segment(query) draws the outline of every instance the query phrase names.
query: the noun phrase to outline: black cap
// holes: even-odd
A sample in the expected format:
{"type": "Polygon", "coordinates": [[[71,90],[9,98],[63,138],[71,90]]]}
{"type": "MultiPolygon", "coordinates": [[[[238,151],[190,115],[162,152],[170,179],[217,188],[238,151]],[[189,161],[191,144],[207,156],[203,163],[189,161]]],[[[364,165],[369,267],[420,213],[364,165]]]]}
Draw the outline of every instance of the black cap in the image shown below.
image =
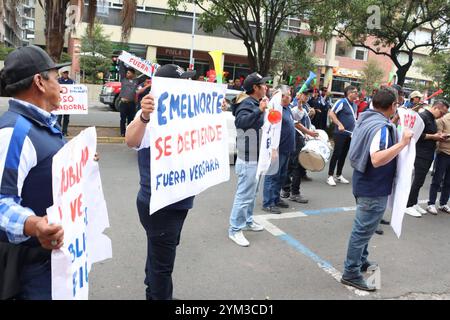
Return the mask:
{"type": "Polygon", "coordinates": [[[196,71],[195,70],[189,71],[184,71],[184,69],[177,65],[173,64],[166,64],[166,65],[159,67],[154,75],[154,76],[158,77],[173,78],[180,78],[184,79],[191,78],[195,77],[196,73],[196,71]]]}
{"type": "Polygon", "coordinates": [[[243,85],[244,90],[247,92],[251,91],[253,89],[253,85],[261,84],[265,83],[270,80],[271,80],[271,77],[263,77],[259,74],[257,72],[253,72],[255,73],[252,73],[245,78],[243,85]]]}
{"type": "Polygon", "coordinates": [[[7,86],[18,82],[22,80],[33,76],[36,74],[53,69],[58,69],[72,64],[71,62],[59,64],[56,64],[44,50],[38,46],[30,45],[32,46],[20,47],[8,54],[5,60],[4,65],[2,79],[7,86]]]}

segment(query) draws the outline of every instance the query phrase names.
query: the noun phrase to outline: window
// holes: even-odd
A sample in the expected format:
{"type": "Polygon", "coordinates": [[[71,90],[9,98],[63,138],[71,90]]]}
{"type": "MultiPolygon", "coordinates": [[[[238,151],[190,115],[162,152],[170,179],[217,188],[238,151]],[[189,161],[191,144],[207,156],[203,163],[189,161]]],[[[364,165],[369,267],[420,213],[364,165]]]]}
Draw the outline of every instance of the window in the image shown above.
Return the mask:
{"type": "Polygon", "coordinates": [[[367,59],[367,50],[361,49],[355,49],[355,59],[358,60],[366,61],[367,59]]]}
{"type": "Polygon", "coordinates": [[[336,46],[335,55],[338,56],[346,56],[346,44],[343,42],[337,42],[336,46]]]}

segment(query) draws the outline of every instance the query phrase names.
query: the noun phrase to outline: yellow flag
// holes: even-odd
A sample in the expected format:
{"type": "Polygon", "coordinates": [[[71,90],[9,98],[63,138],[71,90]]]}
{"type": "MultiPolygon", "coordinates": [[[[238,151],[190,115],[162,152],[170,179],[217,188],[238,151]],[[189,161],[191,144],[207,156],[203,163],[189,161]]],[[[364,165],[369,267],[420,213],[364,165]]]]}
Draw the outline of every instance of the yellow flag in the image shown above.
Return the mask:
{"type": "Polygon", "coordinates": [[[214,68],[216,73],[216,77],[217,83],[222,83],[223,67],[223,51],[219,50],[216,50],[208,52],[209,54],[212,58],[214,63],[214,68]]]}

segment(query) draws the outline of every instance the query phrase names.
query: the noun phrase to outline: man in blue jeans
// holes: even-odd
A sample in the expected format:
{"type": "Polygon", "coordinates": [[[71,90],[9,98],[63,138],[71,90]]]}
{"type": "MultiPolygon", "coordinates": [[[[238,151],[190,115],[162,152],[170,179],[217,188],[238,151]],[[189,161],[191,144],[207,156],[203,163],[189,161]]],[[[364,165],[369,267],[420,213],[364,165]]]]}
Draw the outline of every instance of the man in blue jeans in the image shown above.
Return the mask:
{"type": "Polygon", "coordinates": [[[346,285],[352,286],[358,289],[368,291],[374,291],[377,289],[365,281],[361,272],[375,268],[377,264],[368,260],[368,244],[378,226],[386,208],[388,196],[390,195],[396,170],[396,157],[410,142],[412,135],[411,130],[405,129],[401,141],[397,143],[396,134],[396,127],[388,121],[396,111],[396,91],[390,88],[382,88],[375,94],[372,102],[375,109],[370,109],[361,114],[354,130],[349,152],[349,158],[354,169],[352,183],[354,195],[356,199],[356,214],[348,245],[347,255],[344,265],[344,271],[341,282],[346,285]]]}
{"type": "Polygon", "coordinates": [[[277,150],[273,150],[274,155],[272,157],[273,160],[276,155],[278,157],[278,161],[272,161],[268,173],[274,173],[266,175],[264,180],[263,201],[263,210],[275,214],[281,213],[279,207],[288,208],[289,205],[280,199],[280,192],[282,185],[287,177],[287,169],[289,157],[295,150],[295,134],[294,119],[290,109],[291,95],[289,88],[290,87],[284,86],[280,89],[282,94],[281,103],[283,108],[282,113],[282,121],[279,146],[277,150]],[[277,165],[277,168],[272,167],[277,165]]]}
{"type": "Polygon", "coordinates": [[[257,181],[256,176],[259,151],[259,132],[264,122],[264,113],[267,106],[266,90],[267,92],[266,82],[271,78],[262,76],[255,72],[246,77],[243,84],[245,92],[236,97],[232,107],[232,112],[235,117],[235,125],[237,129],[237,160],[235,166],[236,173],[238,176],[238,183],[234,201],[230,216],[229,238],[237,244],[241,246],[249,246],[249,243],[243,234],[242,230],[257,231],[261,231],[265,228],[253,221],[253,212],[257,187],[257,181]]]}

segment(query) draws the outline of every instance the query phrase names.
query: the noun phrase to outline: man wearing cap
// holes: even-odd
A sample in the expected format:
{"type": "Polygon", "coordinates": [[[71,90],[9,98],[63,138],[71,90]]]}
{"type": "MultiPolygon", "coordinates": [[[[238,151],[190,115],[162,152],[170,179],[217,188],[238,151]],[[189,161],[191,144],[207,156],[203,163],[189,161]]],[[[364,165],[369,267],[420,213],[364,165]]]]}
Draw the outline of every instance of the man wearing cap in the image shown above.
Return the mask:
{"type": "Polygon", "coordinates": [[[49,225],[45,210],[53,204],[52,191],[52,158],[63,146],[65,142],[61,131],[56,122],[56,116],[50,113],[57,109],[60,103],[60,88],[57,69],[70,63],[56,65],[45,51],[35,45],[16,49],[6,57],[4,69],[0,71],[0,86],[2,95],[13,96],[9,101],[9,109],[0,118],[0,180],[0,256],[8,257],[0,269],[0,287],[8,280],[7,288],[0,288],[4,298],[31,299],[51,299],[51,250],[60,248],[63,244],[63,228],[57,225],[49,225]]]}
{"type": "MultiPolygon", "coordinates": [[[[62,126],[62,132],[64,136],[68,136],[68,127],[70,115],[66,114],[67,115],[58,115],[58,116],[57,120],[60,126],[62,126]]],[[[62,76],[58,79],[59,84],[70,85],[75,84],[74,80],[70,79],[69,76],[69,70],[66,68],[62,68],[60,72],[62,76]]]]}
{"type": "MultiPolygon", "coordinates": [[[[150,93],[141,100],[141,109],[137,113],[134,119],[127,128],[125,139],[128,146],[138,151],[138,162],[140,177],[140,189],[137,196],[137,205],[140,221],[146,231],[147,239],[147,256],[145,270],[146,275],[145,280],[147,300],[172,300],[173,285],[172,280],[172,274],[174,266],[177,246],[179,242],[184,221],[188,212],[193,206],[193,196],[172,204],[149,215],[149,207],[151,195],[150,176],[150,129],[148,125],[155,104],[153,95],[150,93]]],[[[186,79],[195,77],[195,71],[184,71],[180,66],[169,64],[160,67],[155,73],[155,77],[176,78],[186,79]]]]}
{"type": "Polygon", "coordinates": [[[260,142],[259,132],[264,123],[264,113],[267,107],[268,102],[266,96],[267,87],[266,83],[271,77],[263,77],[255,71],[247,76],[242,84],[245,92],[237,96],[233,102],[232,109],[232,113],[235,117],[235,124],[237,131],[236,145],[237,147],[237,160],[235,164],[236,173],[238,177],[237,188],[230,216],[229,238],[237,244],[241,246],[249,246],[249,242],[244,236],[243,231],[261,231],[265,228],[253,221],[253,212],[257,188],[257,181],[256,176],[260,142]]]}
{"type": "Polygon", "coordinates": [[[405,102],[404,106],[407,108],[415,108],[420,102],[423,96],[419,91],[414,91],[410,94],[409,99],[409,101],[405,102]]]}

